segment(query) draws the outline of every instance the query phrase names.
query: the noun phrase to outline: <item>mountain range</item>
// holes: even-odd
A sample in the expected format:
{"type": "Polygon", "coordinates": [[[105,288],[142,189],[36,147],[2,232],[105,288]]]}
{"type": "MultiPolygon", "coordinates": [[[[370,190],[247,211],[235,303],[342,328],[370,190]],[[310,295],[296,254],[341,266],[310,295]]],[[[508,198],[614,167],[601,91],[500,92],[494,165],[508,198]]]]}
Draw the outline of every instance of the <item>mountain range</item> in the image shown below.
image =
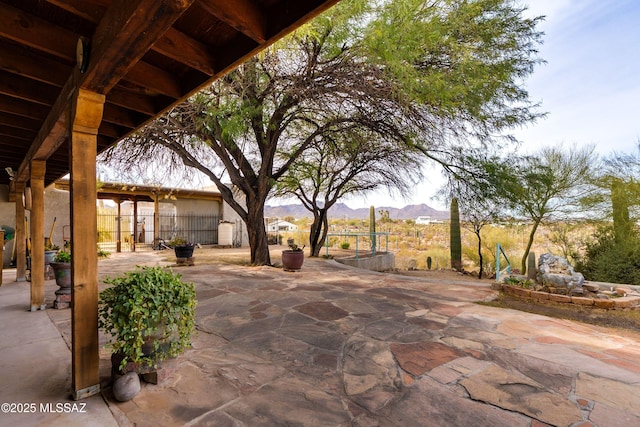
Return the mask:
{"type": "MultiPolygon", "coordinates": [[[[409,205],[402,208],[386,207],[375,207],[377,217],[380,218],[380,211],[388,211],[391,219],[415,219],[419,216],[430,216],[432,220],[444,220],[449,219],[449,212],[435,209],[425,204],[409,205]]],[[[291,216],[295,218],[310,217],[312,216],[311,212],[306,209],[300,204],[287,204],[289,205],[271,206],[265,206],[265,217],[275,218],[282,218],[287,216],[291,216]]],[[[363,208],[353,209],[342,203],[337,203],[329,209],[329,218],[369,219],[369,208],[363,208]]]]}

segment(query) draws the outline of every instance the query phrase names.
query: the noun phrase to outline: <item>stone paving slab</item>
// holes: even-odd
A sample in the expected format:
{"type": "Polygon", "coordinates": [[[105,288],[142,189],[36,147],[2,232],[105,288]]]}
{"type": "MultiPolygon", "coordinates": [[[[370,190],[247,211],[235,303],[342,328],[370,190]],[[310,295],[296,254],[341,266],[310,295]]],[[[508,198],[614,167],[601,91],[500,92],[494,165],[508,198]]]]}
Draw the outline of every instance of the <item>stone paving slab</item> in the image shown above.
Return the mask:
{"type": "MultiPolygon", "coordinates": [[[[195,283],[198,297],[197,333],[193,338],[193,348],[179,357],[176,371],[166,382],[156,385],[145,384],[140,394],[130,402],[118,403],[110,396],[108,369],[103,369],[104,396],[118,425],[157,426],[435,426],[615,426],[637,425],[640,418],[640,335],[536,315],[474,304],[497,295],[487,282],[425,279],[357,270],[323,259],[307,259],[301,272],[289,273],[273,267],[247,267],[217,263],[174,268],[187,280],[195,283]]],[[[118,257],[100,265],[101,274],[125,271],[142,262],[118,257]]],[[[50,315],[63,336],[68,336],[68,310],[50,315]]],[[[165,264],[157,254],[144,255],[144,264],[165,264]]],[[[109,354],[103,350],[101,365],[107,367],[109,354]]]]}
{"type": "Polygon", "coordinates": [[[481,306],[473,303],[495,295],[488,284],[436,282],[347,268],[330,261],[307,259],[302,271],[294,274],[270,267],[247,267],[219,264],[179,268],[185,279],[196,283],[199,302],[194,348],[178,359],[183,361],[171,383],[147,387],[129,404],[111,403],[132,421],[145,426],[142,414],[153,410],[153,401],[162,402],[162,393],[176,400],[164,409],[156,404],[163,425],[201,425],[404,426],[408,425],[459,426],[512,426],[575,425],[582,422],[606,426],[605,417],[614,409],[619,411],[618,419],[633,419],[638,415],[630,398],[613,399],[595,391],[606,388],[627,394],[635,390],[634,354],[640,359],[638,335],[617,336],[615,331],[514,311],[481,306]],[[193,385],[193,392],[181,387],[180,383],[193,385]],[[578,405],[578,398],[590,403],[585,408],[578,405]]]}

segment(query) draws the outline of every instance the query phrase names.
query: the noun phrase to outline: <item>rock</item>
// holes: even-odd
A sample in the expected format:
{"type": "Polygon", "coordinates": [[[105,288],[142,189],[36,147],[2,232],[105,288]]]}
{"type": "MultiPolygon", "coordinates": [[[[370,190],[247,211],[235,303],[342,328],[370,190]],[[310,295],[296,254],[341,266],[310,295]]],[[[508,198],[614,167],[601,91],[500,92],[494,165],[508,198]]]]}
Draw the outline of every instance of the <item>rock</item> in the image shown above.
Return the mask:
{"type": "Polygon", "coordinates": [[[128,373],[114,381],[112,389],[115,399],[121,402],[129,401],[135,397],[139,393],[141,389],[141,385],[140,380],[136,372],[128,372],[128,373]]]}
{"type": "Polygon", "coordinates": [[[350,399],[354,402],[370,411],[379,411],[401,395],[403,381],[393,355],[386,343],[357,334],[351,337],[345,345],[342,363],[343,369],[343,381],[344,389],[350,399]]]}
{"type": "Polygon", "coordinates": [[[580,273],[576,273],[571,265],[564,258],[555,256],[549,253],[541,255],[539,259],[537,279],[539,283],[552,287],[568,290],[581,289],[584,282],[584,276],[580,273]]]}
{"type": "Polygon", "coordinates": [[[591,292],[599,292],[600,290],[600,286],[596,284],[584,282],[583,285],[584,288],[591,292]]]}
{"type": "MultiPolygon", "coordinates": [[[[478,373],[469,376],[459,382],[466,390],[474,401],[481,401],[510,411],[517,412],[551,425],[558,426],[568,426],[582,420],[582,414],[577,406],[565,397],[547,389],[542,385],[529,377],[509,372],[495,365],[492,365],[478,373]]],[[[582,397],[590,398],[590,396],[579,395],[582,397]]]]}

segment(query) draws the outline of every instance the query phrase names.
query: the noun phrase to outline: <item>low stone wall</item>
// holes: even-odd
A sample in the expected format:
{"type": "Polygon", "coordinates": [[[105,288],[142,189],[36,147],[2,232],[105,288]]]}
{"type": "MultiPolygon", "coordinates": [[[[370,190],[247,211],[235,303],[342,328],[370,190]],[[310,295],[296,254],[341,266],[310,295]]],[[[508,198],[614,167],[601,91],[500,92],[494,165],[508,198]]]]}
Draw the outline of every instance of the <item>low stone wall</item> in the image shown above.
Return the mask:
{"type": "Polygon", "coordinates": [[[631,292],[626,292],[624,287],[617,287],[616,290],[620,289],[619,297],[603,298],[596,298],[581,296],[564,295],[539,291],[532,290],[517,286],[505,284],[497,284],[505,294],[515,296],[520,298],[533,300],[542,303],[561,303],[574,304],[584,306],[593,306],[594,308],[609,309],[627,309],[640,310],[640,298],[634,291],[630,289],[631,292]]]}
{"type": "Polygon", "coordinates": [[[395,257],[393,253],[379,253],[374,256],[359,256],[358,260],[354,257],[342,258],[336,258],[335,261],[347,265],[354,267],[368,270],[381,272],[395,269],[395,257]]]}

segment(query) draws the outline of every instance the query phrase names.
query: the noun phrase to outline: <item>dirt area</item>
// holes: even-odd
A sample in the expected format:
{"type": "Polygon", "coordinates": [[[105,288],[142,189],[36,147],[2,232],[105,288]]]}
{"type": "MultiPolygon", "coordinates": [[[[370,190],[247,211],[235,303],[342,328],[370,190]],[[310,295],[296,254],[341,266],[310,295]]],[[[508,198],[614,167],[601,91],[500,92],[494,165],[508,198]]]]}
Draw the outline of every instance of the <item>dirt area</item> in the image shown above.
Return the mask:
{"type": "Polygon", "coordinates": [[[533,301],[520,299],[509,295],[501,294],[496,300],[480,304],[488,305],[496,307],[508,308],[553,317],[567,319],[599,326],[619,328],[632,330],[637,332],[640,328],[640,310],[607,310],[571,304],[551,303],[537,303],[533,301]]]}
{"type": "MultiPolygon", "coordinates": [[[[502,308],[506,308],[553,317],[567,319],[604,327],[611,327],[636,331],[640,330],[640,310],[607,310],[571,304],[551,303],[538,303],[534,301],[522,299],[501,293],[496,299],[490,302],[483,302],[479,304],[502,308]]],[[[479,280],[475,275],[463,274],[450,270],[433,270],[429,271],[417,270],[415,271],[399,271],[395,274],[416,277],[435,278],[444,280],[471,281],[490,284],[494,282],[491,278],[479,280]]]]}

